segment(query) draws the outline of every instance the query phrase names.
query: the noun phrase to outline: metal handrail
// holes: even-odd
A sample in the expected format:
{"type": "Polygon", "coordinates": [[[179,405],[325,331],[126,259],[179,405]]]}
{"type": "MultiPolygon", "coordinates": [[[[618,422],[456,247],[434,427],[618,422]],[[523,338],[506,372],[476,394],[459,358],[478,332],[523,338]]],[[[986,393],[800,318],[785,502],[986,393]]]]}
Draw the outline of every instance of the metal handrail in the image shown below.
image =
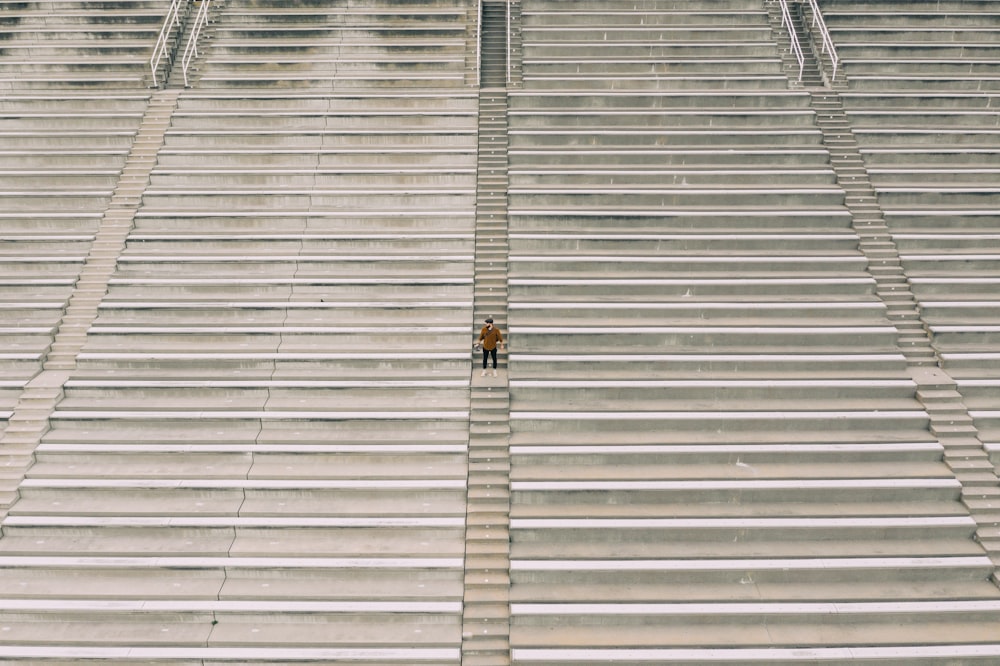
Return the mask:
{"type": "Polygon", "coordinates": [[[150,61],[153,83],[153,87],[158,87],[157,72],[160,62],[166,55],[168,51],[169,38],[174,26],[180,24],[180,7],[183,0],[172,0],[171,4],[168,9],[165,19],[152,53],[150,61]]]}
{"type": "Polygon", "coordinates": [[[201,0],[201,5],[195,19],[190,36],[183,55],[182,62],[182,69],[186,88],[189,84],[188,79],[188,69],[192,58],[197,56],[197,42],[200,35],[200,31],[207,22],[208,11],[211,0],[201,0]]]}
{"type": "Polygon", "coordinates": [[[788,5],[787,0],[780,0],[780,4],[782,15],[782,24],[788,31],[791,47],[799,65],[799,72],[798,81],[801,82],[804,68],[805,58],[794,27],[788,5]]]}
{"type": "Polygon", "coordinates": [[[809,0],[813,16],[813,28],[818,26],[821,36],[823,53],[828,53],[832,63],[833,71],[831,81],[835,80],[839,62],[839,58],[831,36],[821,13],[817,0],[809,0]]]}
{"type": "Polygon", "coordinates": [[[477,27],[476,54],[476,69],[477,79],[476,84],[478,87],[481,83],[482,57],[482,47],[483,31],[482,27],[483,21],[483,0],[481,0],[477,3],[478,7],[477,27]]]}
{"type": "Polygon", "coordinates": [[[511,39],[512,35],[511,30],[511,0],[506,0],[505,4],[506,6],[506,80],[509,85],[512,79],[511,66],[512,59],[511,56],[512,46],[511,39]]]}

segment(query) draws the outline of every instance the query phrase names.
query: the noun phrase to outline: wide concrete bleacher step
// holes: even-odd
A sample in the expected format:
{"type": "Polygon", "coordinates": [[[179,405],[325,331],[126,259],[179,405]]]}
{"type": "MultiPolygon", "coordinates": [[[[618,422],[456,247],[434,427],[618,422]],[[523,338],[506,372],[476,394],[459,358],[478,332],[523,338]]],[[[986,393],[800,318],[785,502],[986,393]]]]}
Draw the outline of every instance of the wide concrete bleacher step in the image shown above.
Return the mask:
{"type": "MultiPolygon", "coordinates": [[[[966,382],[995,381],[997,341],[992,331],[998,305],[993,297],[986,295],[997,275],[995,258],[990,250],[996,219],[993,210],[997,196],[990,171],[998,151],[996,133],[986,110],[995,103],[996,93],[992,73],[1000,55],[990,37],[1000,29],[1000,17],[989,3],[959,2],[920,7],[907,14],[881,5],[859,15],[851,15],[851,5],[835,10],[829,18],[835,35],[844,42],[845,63],[853,84],[843,99],[893,240],[899,249],[899,260],[921,313],[922,324],[941,366],[959,381],[958,390],[978,407],[974,411],[965,406],[935,429],[944,437],[972,437],[983,443],[982,455],[992,455],[997,432],[991,410],[982,406],[979,389],[966,382]]],[[[993,472],[968,473],[968,486],[994,487],[993,472]]],[[[995,527],[988,499],[974,508],[983,524],[995,527]]],[[[983,542],[993,553],[996,543],[984,533],[983,542]]]]}
{"type": "MultiPolygon", "coordinates": [[[[65,313],[92,247],[149,99],[148,92],[110,91],[106,95],[18,91],[6,95],[0,107],[0,151],[3,155],[4,186],[0,187],[5,243],[0,258],[0,276],[5,294],[0,304],[9,322],[0,332],[5,344],[4,379],[24,387],[40,370],[60,328],[74,322],[65,313]]],[[[37,428],[26,402],[17,428],[19,433],[37,428]]],[[[19,396],[11,395],[3,408],[13,412],[19,396]]],[[[21,462],[15,455],[7,459],[19,470],[21,462]]],[[[20,473],[12,471],[14,482],[20,473]]]]}
{"type": "Polygon", "coordinates": [[[748,86],[761,90],[784,88],[786,83],[777,51],[769,47],[770,33],[766,11],[751,3],[732,3],[694,10],[690,5],[681,4],[667,8],[659,5],[625,7],[602,5],[575,7],[571,12],[557,2],[537,2],[526,6],[521,14],[521,32],[523,40],[523,82],[529,87],[592,89],[696,90],[712,87],[748,86]],[[676,56],[663,50],[668,45],[677,48],[702,49],[697,56],[676,56]]]}
{"type": "Polygon", "coordinates": [[[466,3],[445,0],[413,7],[378,1],[365,8],[314,4],[258,3],[243,2],[229,3],[217,12],[211,40],[193,67],[195,79],[207,86],[228,87],[340,89],[345,88],[398,89],[463,87],[466,77],[466,25],[470,15],[466,3]]]}
{"type": "MultiPolygon", "coordinates": [[[[581,645],[576,639],[585,626],[588,633],[587,647],[596,650],[614,650],[624,635],[638,649],[701,648],[762,648],[780,645],[790,649],[802,642],[828,643],[833,647],[875,646],[897,650],[900,644],[923,643],[926,630],[937,626],[940,612],[959,637],[972,645],[990,641],[989,615],[995,612],[995,602],[960,601],[942,604],[935,610],[935,602],[859,603],[762,602],[739,604],[514,604],[516,614],[533,615],[540,626],[537,632],[525,629],[522,638],[526,654],[536,647],[548,650],[581,645]],[[586,621],[595,614],[604,614],[605,621],[599,628],[586,621]],[[734,621],[734,614],[742,612],[759,620],[744,622],[734,621]],[[565,637],[563,646],[559,644],[559,636],[565,637]]],[[[589,661],[586,649],[576,648],[576,658],[585,664],[589,661]]],[[[670,653],[665,651],[659,658],[668,658],[670,653]]],[[[625,661],[629,653],[619,651],[625,661]]]]}
{"type": "Polygon", "coordinates": [[[969,0],[900,11],[899,2],[838,3],[829,19],[846,56],[843,124],[856,136],[832,140],[817,122],[823,111],[790,82],[767,9],[756,0],[509,3],[515,28],[509,115],[498,120],[496,91],[474,101],[475,8],[463,0],[334,6],[321,0],[218,4],[192,73],[159,150],[134,136],[148,101],[146,65],[161,0],[94,5],[66,2],[2,4],[17,19],[0,62],[17,94],[0,101],[5,181],[0,218],[13,241],[2,262],[0,311],[20,323],[2,332],[0,414],[17,403],[58,327],[90,326],[53,346],[70,371],[35,451],[8,450],[3,461],[33,462],[0,538],[0,659],[25,663],[117,663],[564,664],[775,663],[994,664],[998,659],[996,476],[1000,422],[996,409],[995,225],[991,73],[995,9],[969,0]],[[78,278],[99,220],[138,206],[125,248],[97,248],[91,256],[116,268],[106,284],[78,278]],[[512,345],[497,378],[481,376],[468,339],[493,314],[512,345]],[[930,339],[954,386],[911,373],[907,346],[930,339]],[[93,321],[60,314],[75,288],[98,308],[93,321]],[[43,15],[77,27],[27,40],[29,24],[43,15]],[[136,34],[78,23],[96,18],[143,24],[136,34]],[[830,158],[845,145],[859,149],[850,166],[830,158]],[[839,178],[867,166],[871,187],[839,178]],[[124,168],[130,150],[150,168],[124,168]],[[62,94],[83,85],[102,94],[62,94]]]}
{"type": "Polygon", "coordinates": [[[777,50],[751,50],[744,29],[767,26],[767,10],[751,3],[596,6],[539,2],[524,9],[524,89],[511,94],[510,289],[511,336],[519,343],[511,359],[511,647],[516,664],[774,663],[812,657],[843,658],[868,645],[898,651],[899,663],[935,662],[937,644],[972,655],[997,623],[997,592],[977,524],[964,501],[970,489],[957,477],[931,427],[940,421],[920,400],[903,351],[920,327],[905,327],[889,277],[903,273],[898,261],[890,266],[852,216],[879,212],[875,191],[858,192],[841,174],[807,94],[789,89],[777,50]],[[728,78],[724,91],[717,83],[725,55],[754,52],[759,79],[728,78]],[[948,579],[965,592],[946,622],[934,612],[935,582],[948,579]],[[666,41],[679,48],[701,44],[717,57],[694,64],[662,49],[666,41]],[[701,80],[686,79],[684,67],[700,68],[701,80]],[[769,78],[772,58],[781,84],[769,78]],[[676,73],[656,69],[669,60],[676,73]]]}
{"type": "Polygon", "coordinates": [[[6,90],[29,91],[116,89],[143,89],[152,81],[148,57],[156,42],[169,5],[167,0],[153,0],[146,2],[106,3],[64,2],[59,3],[11,2],[3,4],[4,55],[0,60],[0,87],[6,90]]]}
{"type": "Polygon", "coordinates": [[[89,420],[84,411],[79,420],[58,414],[22,489],[19,509],[7,517],[1,559],[20,570],[22,608],[12,626],[15,643],[31,644],[50,620],[58,616],[62,629],[48,644],[102,649],[200,646],[221,657],[231,648],[255,645],[285,659],[296,650],[314,650],[311,659],[343,659],[372,650],[396,650],[398,663],[419,663],[425,650],[449,664],[460,632],[465,490],[465,449],[460,422],[449,444],[444,423],[434,423],[426,445],[416,443],[421,425],[387,433],[384,422],[344,421],[337,443],[318,422],[245,422],[183,417],[163,422],[158,436],[156,421],[121,422],[122,411],[89,420]],[[199,571],[197,578],[177,587],[177,570],[199,571]],[[165,641],[147,641],[151,625],[171,636],[165,641]],[[83,628],[97,616],[105,630],[85,634],[83,628]],[[317,620],[324,624],[323,636],[307,637],[317,620]],[[108,586],[103,594],[93,591],[99,581],[108,586]],[[135,444],[134,432],[144,432],[142,444],[135,444]]]}
{"type": "MultiPolygon", "coordinates": [[[[310,660],[322,663],[460,663],[468,428],[468,323],[473,291],[474,96],[453,89],[465,76],[465,6],[438,11],[445,30],[462,38],[442,47],[391,36],[339,43],[330,57],[340,62],[336,74],[362,87],[400,86],[381,71],[388,61],[409,59],[415,72],[401,94],[310,94],[184,91],[174,112],[158,120],[166,130],[165,146],[134,146],[152,168],[125,246],[109,255],[116,264],[67,386],[20,491],[20,509],[7,516],[0,553],[11,596],[3,658],[65,659],[84,650],[98,660],[130,655],[149,663],[183,659],[178,651],[201,650],[199,659],[310,660]],[[418,62],[430,50],[444,55],[429,63],[418,62]],[[452,90],[412,91],[443,84],[452,90]]],[[[243,62],[224,63],[230,30],[251,14],[229,7],[217,19],[193,80],[243,86],[234,70],[260,62],[259,44],[241,43],[243,62]]],[[[127,152],[132,137],[125,117],[108,124],[123,137],[107,148],[127,152]]],[[[86,138],[102,117],[84,112],[76,135],[86,138]]],[[[362,31],[386,17],[347,12],[362,31]]],[[[82,178],[78,157],[66,181],[82,178]]],[[[319,72],[319,85],[331,86],[330,72],[319,72]]],[[[408,21],[434,12],[420,6],[408,21]]]]}

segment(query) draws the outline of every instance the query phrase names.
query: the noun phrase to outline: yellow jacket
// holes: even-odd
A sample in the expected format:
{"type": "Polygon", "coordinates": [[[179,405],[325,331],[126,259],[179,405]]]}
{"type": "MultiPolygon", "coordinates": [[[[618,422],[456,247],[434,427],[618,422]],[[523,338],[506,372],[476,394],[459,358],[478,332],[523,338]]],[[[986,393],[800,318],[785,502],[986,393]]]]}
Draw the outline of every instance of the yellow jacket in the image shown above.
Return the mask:
{"type": "Polygon", "coordinates": [[[479,338],[479,342],[481,342],[484,349],[489,350],[495,349],[499,343],[503,342],[502,336],[498,328],[495,326],[491,329],[485,325],[481,331],[479,338]]]}

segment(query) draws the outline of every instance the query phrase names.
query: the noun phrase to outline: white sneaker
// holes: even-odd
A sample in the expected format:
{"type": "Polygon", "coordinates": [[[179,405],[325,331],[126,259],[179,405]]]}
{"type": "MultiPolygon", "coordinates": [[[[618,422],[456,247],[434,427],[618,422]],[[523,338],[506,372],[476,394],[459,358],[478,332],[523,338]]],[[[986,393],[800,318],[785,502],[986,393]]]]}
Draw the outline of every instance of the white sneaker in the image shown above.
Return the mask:
{"type": "Polygon", "coordinates": [[[481,376],[485,377],[487,373],[486,369],[483,369],[481,373],[481,376]]]}
{"type": "Polygon", "coordinates": [[[493,376],[496,377],[498,376],[497,370],[494,369],[493,372],[493,376]]]}

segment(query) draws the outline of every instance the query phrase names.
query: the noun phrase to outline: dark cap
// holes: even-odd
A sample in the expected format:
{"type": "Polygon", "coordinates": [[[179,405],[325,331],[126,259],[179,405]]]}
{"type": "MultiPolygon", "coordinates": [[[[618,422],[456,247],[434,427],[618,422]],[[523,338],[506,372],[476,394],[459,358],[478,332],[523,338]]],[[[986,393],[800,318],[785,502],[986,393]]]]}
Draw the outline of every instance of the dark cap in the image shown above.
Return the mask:
{"type": "Polygon", "coordinates": [[[487,323],[493,323],[493,319],[492,318],[488,318],[484,321],[487,323]]]}

